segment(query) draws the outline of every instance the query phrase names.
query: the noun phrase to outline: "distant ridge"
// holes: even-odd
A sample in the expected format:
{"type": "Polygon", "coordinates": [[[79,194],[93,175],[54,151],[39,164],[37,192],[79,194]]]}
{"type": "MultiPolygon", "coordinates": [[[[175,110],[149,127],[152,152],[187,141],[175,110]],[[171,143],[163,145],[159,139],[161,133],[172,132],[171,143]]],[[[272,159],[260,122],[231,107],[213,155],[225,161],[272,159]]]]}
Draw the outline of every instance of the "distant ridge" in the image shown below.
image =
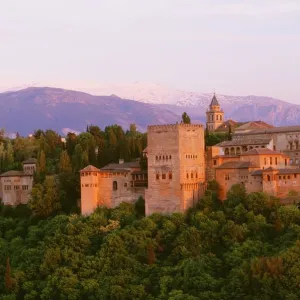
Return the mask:
{"type": "MultiPolygon", "coordinates": [[[[37,129],[53,129],[64,135],[68,129],[77,132],[83,131],[89,123],[98,125],[102,128],[112,124],[118,124],[127,129],[131,123],[136,123],[139,130],[146,131],[147,125],[175,123],[181,120],[181,114],[185,111],[189,114],[193,122],[204,123],[206,110],[212,98],[212,94],[198,94],[179,91],[169,93],[165,88],[163,94],[165,98],[157,91],[148,90],[143,92],[144,101],[138,94],[132,93],[134,100],[127,99],[117,90],[109,96],[94,96],[84,91],[77,91],[60,88],[42,87],[26,87],[25,89],[0,93],[0,128],[4,128],[8,132],[18,132],[23,135],[27,135],[37,129]],[[150,93],[149,99],[145,98],[150,93]]],[[[260,120],[276,126],[300,125],[300,106],[269,97],[251,96],[240,97],[234,96],[217,95],[218,100],[225,113],[225,118],[240,121],[260,120]]]]}

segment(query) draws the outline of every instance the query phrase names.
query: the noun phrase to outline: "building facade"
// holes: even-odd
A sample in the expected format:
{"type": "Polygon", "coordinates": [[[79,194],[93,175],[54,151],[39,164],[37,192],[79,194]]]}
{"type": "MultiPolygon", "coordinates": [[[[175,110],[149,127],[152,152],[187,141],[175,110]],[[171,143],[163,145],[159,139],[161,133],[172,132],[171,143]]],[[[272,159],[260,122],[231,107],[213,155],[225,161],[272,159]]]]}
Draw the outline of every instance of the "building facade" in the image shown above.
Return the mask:
{"type": "Polygon", "coordinates": [[[154,213],[161,213],[182,212],[194,205],[203,194],[205,189],[205,161],[204,154],[205,150],[204,141],[204,127],[201,125],[179,124],[173,125],[160,125],[148,127],[148,144],[147,148],[148,162],[148,188],[145,195],[146,215],[154,213]]]}
{"type": "Polygon", "coordinates": [[[206,113],[206,127],[209,132],[213,132],[217,130],[224,122],[224,113],[220,106],[220,105],[215,94],[214,95],[209,106],[209,108],[206,113]]]}
{"type": "Polygon", "coordinates": [[[33,183],[33,176],[36,170],[36,159],[32,158],[27,160],[23,162],[23,171],[9,171],[4,173],[0,175],[0,197],[4,205],[8,205],[15,206],[19,204],[27,204],[29,200],[29,196],[31,192],[33,183]]]}

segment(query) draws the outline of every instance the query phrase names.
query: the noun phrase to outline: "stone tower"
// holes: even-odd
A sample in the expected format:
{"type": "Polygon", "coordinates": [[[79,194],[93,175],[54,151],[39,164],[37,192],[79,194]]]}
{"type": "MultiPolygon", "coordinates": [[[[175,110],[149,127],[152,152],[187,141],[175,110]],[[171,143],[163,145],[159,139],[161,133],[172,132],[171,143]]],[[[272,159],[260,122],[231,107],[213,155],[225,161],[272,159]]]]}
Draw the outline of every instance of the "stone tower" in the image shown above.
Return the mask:
{"type": "Polygon", "coordinates": [[[209,132],[214,132],[217,128],[223,124],[224,120],[224,113],[222,109],[221,111],[220,105],[215,94],[214,95],[212,99],[208,110],[206,113],[206,128],[207,128],[209,132]]]}
{"type": "Polygon", "coordinates": [[[203,194],[205,189],[204,127],[202,125],[184,124],[177,124],[175,125],[157,125],[148,127],[148,144],[147,148],[148,154],[148,188],[145,193],[146,216],[155,213],[165,213],[182,212],[194,205],[203,194]]]}

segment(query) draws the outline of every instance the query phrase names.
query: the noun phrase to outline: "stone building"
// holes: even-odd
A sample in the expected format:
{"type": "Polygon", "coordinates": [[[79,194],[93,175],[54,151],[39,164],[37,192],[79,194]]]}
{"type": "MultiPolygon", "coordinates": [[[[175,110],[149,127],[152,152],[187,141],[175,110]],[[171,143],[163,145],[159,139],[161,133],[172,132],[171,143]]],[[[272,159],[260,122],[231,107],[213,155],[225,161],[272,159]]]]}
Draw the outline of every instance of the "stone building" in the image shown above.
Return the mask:
{"type": "Polygon", "coordinates": [[[147,148],[148,164],[148,188],[145,195],[146,215],[148,215],[156,212],[163,213],[182,212],[195,204],[202,195],[205,189],[205,163],[204,154],[205,150],[204,141],[204,128],[202,125],[182,124],[176,124],[174,125],[160,125],[148,127],[148,144],[147,148]]]}
{"type": "Polygon", "coordinates": [[[127,162],[120,160],[118,164],[110,164],[100,169],[90,165],[80,171],[81,183],[81,212],[86,215],[92,213],[98,206],[113,207],[117,206],[122,202],[134,203],[140,196],[145,197],[145,189],[148,183],[146,171],[141,170],[139,163],[139,161],[127,162]]]}
{"type": "Polygon", "coordinates": [[[28,203],[30,193],[32,189],[33,181],[33,176],[36,170],[36,159],[32,158],[23,162],[23,171],[14,171],[14,170],[6,172],[0,175],[0,197],[4,205],[10,205],[15,206],[19,204],[24,204],[28,203]]]}
{"type": "Polygon", "coordinates": [[[220,105],[215,94],[214,95],[209,106],[209,108],[206,113],[206,128],[207,128],[209,132],[213,132],[217,130],[224,122],[224,113],[222,109],[221,111],[220,105]]]}

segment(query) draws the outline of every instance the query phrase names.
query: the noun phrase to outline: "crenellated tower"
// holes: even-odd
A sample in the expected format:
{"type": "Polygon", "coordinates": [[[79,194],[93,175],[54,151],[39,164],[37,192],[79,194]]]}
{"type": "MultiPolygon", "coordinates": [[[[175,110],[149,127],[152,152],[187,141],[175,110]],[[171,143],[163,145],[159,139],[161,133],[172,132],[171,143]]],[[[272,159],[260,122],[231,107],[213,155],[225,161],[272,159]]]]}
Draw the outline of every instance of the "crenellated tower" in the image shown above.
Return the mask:
{"type": "Polygon", "coordinates": [[[148,127],[148,144],[147,148],[148,158],[148,188],[145,195],[146,216],[155,213],[166,213],[183,212],[195,205],[204,193],[205,185],[204,135],[204,129],[203,125],[197,124],[175,124],[173,125],[160,125],[148,127]]]}
{"type": "Polygon", "coordinates": [[[217,128],[223,124],[224,120],[224,113],[221,109],[220,105],[215,94],[214,95],[211,101],[209,108],[206,113],[206,127],[209,132],[214,132],[217,128]]]}

